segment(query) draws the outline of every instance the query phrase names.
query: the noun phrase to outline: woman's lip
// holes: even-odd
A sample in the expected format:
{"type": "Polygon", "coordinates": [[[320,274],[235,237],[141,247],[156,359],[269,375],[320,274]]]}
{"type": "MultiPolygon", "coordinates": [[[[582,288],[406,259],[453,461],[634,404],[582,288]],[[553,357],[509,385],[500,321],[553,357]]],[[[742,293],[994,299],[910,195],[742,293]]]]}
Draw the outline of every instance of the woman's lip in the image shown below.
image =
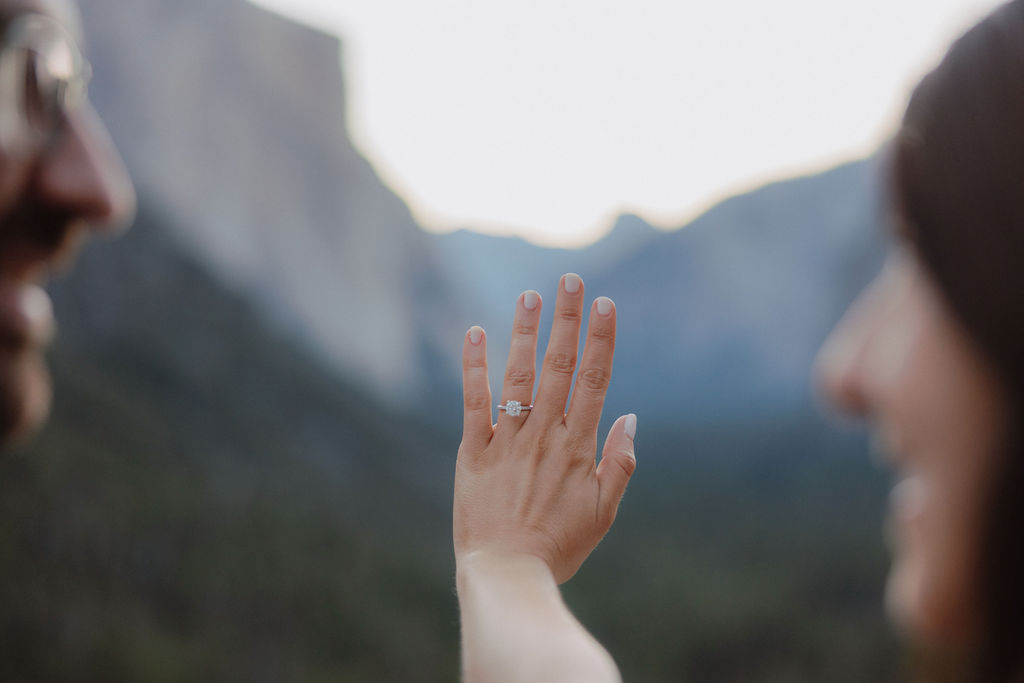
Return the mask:
{"type": "Polygon", "coordinates": [[[0,344],[18,349],[46,347],[54,336],[55,324],[51,300],[47,293],[36,284],[9,281],[0,283],[0,344]]]}
{"type": "Polygon", "coordinates": [[[898,555],[913,533],[914,522],[920,512],[920,503],[915,500],[921,497],[916,491],[921,485],[921,481],[917,481],[912,477],[905,477],[894,484],[889,496],[889,513],[886,517],[883,532],[889,552],[898,555]]]}
{"type": "Polygon", "coordinates": [[[890,550],[896,552],[920,532],[920,526],[927,504],[927,488],[920,476],[912,475],[904,478],[895,485],[890,493],[890,513],[885,524],[885,537],[890,550]]]}
{"type": "Polygon", "coordinates": [[[903,519],[911,519],[920,516],[925,505],[926,491],[925,485],[919,476],[910,475],[904,478],[895,485],[890,494],[890,507],[896,516],[903,519]]]}

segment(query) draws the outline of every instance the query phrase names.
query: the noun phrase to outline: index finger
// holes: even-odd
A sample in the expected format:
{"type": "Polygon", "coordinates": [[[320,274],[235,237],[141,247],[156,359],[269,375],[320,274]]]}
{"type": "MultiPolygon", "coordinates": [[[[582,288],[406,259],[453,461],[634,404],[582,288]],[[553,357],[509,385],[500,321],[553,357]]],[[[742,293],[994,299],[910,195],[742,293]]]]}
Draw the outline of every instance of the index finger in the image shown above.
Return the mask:
{"type": "Polygon", "coordinates": [[[463,371],[464,420],[463,445],[475,451],[482,451],[488,444],[493,435],[491,404],[491,394],[489,386],[486,353],[486,335],[481,327],[473,327],[465,335],[462,361],[463,371]]]}

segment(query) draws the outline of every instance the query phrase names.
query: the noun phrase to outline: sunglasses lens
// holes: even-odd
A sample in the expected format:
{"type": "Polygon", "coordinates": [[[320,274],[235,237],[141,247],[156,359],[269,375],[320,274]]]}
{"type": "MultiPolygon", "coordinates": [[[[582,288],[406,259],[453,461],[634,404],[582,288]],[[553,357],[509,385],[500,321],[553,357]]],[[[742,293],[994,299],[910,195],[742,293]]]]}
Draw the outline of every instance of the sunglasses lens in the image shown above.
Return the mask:
{"type": "Polygon", "coordinates": [[[19,126],[22,132],[41,139],[51,139],[63,124],[64,114],[79,105],[85,97],[90,68],[79,52],[69,34],[58,24],[47,17],[29,14],[17,19],[8,29],[5,44],[0,46],[0,105],[5,105],[6,111],[0,111],[0,136],[5,144],[12,144],[19,126]]]}
{"type": "Polygon", "coordinates": [[[50,70],[48,57],[42,53],[32,52],[26,61],[24,101],[24,117],[32,128],[41,133],[51,130],[57,125],[62,112],[62,93],[67,89],[67,82],[57,76],[50,70]]]}

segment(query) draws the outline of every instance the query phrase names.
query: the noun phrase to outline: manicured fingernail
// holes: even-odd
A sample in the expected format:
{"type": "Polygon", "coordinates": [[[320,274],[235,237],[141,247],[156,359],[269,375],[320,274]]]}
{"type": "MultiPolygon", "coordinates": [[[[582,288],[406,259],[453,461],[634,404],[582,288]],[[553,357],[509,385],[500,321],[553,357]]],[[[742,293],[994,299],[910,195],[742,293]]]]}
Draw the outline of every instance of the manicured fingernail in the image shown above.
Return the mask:
{"type": "Polygon", "coordinates": [[[537,292],[531,290],[524,293],[523,298],[524,309],[532,311],[536,309],[539,303],[539,296],[537,292]]]}
{"type": "Polygon", "coordinates": [[[613,303],[608,297],[599,297],[596,301],[596,305],[597,313],[601,316],[606,317],[611,315],[613,308],[613,303]]]}
{"type": "Polygon", "coordinates": [[[483,337],[483,329],[477,326],[475,326],[470,329],[469,333],[470,343],[473,345],[479,345],[483,337]]]}
{"type": "Polygon", "coordinates": [[[637,417],[635,414],[631,414],[626,417],[624,427],[624,431],[627,437],[631,440],[635,439],[637,428],[637,417]]]}
{"type": "Polygon", "coordinates": [[[570,294],[574,294],[578,292],[582,286],[582,280],[577,274],[567,274],[564,278],[564,287],[566,292],[570,294]]]}

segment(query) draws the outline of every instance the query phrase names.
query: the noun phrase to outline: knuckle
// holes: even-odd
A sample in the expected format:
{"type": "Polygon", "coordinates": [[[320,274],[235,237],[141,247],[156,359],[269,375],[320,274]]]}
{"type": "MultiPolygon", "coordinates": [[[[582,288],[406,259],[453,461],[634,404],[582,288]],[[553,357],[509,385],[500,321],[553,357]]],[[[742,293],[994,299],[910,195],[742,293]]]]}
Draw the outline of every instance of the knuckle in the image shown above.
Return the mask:
{"type": "Polygon", "coordinates": [[[586,389],[596,393],[605,392],[610,382],[610,372],[603,368],[599,367],[590,367],[585,369],[581,370],[577,380],[578,385],[586,389]]]}
{"type": "Polygon", "coordinates": [[[613,327],[604,325],[597,325],[590,328],[588,333],[591,340],[599,343],[609,344],[615,340],[615,331],[613,327]]]}
{"type": "Polygon", "coordinates": [[[511,387],[532,387],[535,380],[535,371],[532,369],[509,369],[506,374],[506,384],[511,387]]]}
{"type": "Polygon", "coordinates": [[[465,395],[464,400],[464,406],[467,411],[481,411],[486,409],[490,410],[490,401],[488,396],[474,393],[465,395]]]}
{"type": "Polygon", "coordinates": [[[516,322],[513,327],[513,335],[520,337],[532,337],[536,334],[537,330],[535,325],[533,325],[521,322],[516,322]]]}
{"type": "Polygon", "coordinates": [[[565,449],[574,459],[580,459],[588,461],[592,464],[594,460],[596,447],[595,440],[588,435],[579,434],[570,432],[566,438],[565,449]]]}
{"type": "Polygon", "coordinates": [[[531,455],[533,460],[538,461],[543,459],[553,450],[553,446],[551,438],[549,434],[542,432],[532,437],[530,446],[527,450],[531,455]]]}
{"type": "Polygon", "coordinates": [[[636,468],[636,461],[631,453],[623,453],[616,458],[615,463],[623,472],[627,478],[631,477],[636,468]]]}
{"type": "Polygon", "coordinates": [[[468,370],[485,369],[487,366],[486,358],[482,357],[469,357],[464,359],[463,364],[464,370],[468,370]]]}
{"type": "Polygon", "coordinates": [[[547,355],[545,359],[545,366],[548,371],[557,375],[572,375],[575,369],[576,363],[576,353],[554,352],[547,355]]]}
{"type": "Polygon", "coordinates": [[[556,311],[555,316],[556,320],[569,323],[576,323],[580,321],[581,317],[579,310],[575,307],[564,307],[556,311]]]}

